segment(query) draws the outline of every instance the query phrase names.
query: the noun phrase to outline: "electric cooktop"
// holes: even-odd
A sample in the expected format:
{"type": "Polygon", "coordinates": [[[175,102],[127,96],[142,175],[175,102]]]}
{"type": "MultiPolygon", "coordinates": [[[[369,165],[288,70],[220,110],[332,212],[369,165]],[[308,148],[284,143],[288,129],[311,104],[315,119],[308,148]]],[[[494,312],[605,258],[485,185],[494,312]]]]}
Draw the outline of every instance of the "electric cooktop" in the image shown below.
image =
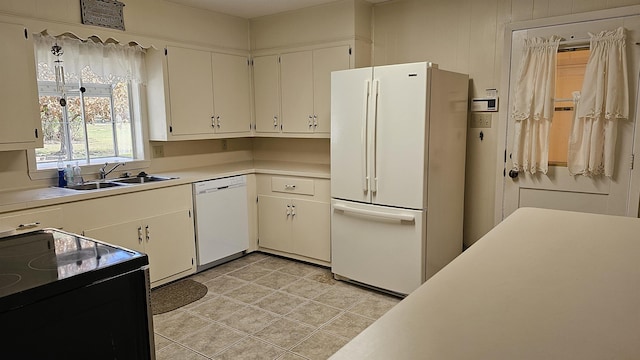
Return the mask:
{"type": "Polygon", "coordinates": [[[77,235],[54,229],[47,229],[4,238],[0,238],[0,312],[66,291],[127,272],[148,265],[147,256],[141,253],[114,246],[77,235]]]}

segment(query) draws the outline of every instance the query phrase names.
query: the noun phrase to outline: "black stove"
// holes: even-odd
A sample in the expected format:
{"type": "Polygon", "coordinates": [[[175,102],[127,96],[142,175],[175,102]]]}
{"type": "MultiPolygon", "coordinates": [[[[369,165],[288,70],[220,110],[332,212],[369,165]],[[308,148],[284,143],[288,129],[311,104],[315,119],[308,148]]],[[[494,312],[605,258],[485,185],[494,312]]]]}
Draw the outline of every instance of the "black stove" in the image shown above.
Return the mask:
{"type": "Polygon", "coordinates": [[[96,241],[77,235],[53,229],[47,229],[21,235],[0,239],[0,312],[38,300],[43,297],[52,296],[71,287],[83,286],[97,279],[115,275],[121,272],[135,269],[148,264],[146,255],[96,241]]]}
{"type": "Polygon", "coordinates": [[[129,359],[154,359],[153,325],[149,301],[149,278],[148,259],[145,254],[111,245],[78,235],[54,229],[47,229],[0,239],[0,324],[9,331],[3,338],[3,345],[0,349],[0,358],[129,359]],[[58,346],[74,338],[72,347],[58,346]]]}

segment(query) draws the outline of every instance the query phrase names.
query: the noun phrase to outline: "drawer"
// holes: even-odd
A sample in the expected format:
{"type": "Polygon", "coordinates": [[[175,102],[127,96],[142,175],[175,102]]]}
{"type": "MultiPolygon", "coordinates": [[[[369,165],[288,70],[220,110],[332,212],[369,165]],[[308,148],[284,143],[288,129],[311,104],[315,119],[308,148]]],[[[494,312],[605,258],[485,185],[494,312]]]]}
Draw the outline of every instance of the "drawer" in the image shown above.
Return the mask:
{"type": "Polygon", "coordinates": [[[314,180],[310,179],[303,179],[280,177],[271,177],[271,190],[274,192],[290,193],[294,194],[309,195],[313,196],[315,192],[314,185],[314,180]]]}
{"type": "Polygon", "coordinates": [[[61,208],[53,207],[55,208],[48,208],[28,210],[0,215],[0,236],[6,236],[29,232],[46,228],[62,228],[63,224],[63,214],[61,208]]]}

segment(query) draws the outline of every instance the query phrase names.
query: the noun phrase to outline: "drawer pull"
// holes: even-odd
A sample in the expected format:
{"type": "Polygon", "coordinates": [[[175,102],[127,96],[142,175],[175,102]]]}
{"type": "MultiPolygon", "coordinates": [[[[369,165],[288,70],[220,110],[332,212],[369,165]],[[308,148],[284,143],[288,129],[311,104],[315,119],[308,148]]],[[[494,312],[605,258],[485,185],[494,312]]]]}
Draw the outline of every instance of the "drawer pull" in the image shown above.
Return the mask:
{"type": "Polygon", "coordinates": [[[285,184],[285,190],[295,190],[296,186],[296,185],[289,184],[285,184]]]}
{"type": "Polygon", "coordinates": [[[40,224],[40,222],[32,222],[30,223],[26,223],[18,225],[17,229],[22,229],[38,227],[40,224]]]}

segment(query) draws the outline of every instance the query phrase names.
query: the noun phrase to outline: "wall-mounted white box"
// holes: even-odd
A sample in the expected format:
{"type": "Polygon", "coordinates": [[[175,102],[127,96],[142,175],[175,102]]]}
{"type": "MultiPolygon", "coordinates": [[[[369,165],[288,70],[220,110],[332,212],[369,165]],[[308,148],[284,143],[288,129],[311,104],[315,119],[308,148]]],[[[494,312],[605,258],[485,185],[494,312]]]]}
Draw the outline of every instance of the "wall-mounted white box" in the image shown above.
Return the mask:
{"type": "Polygon", "coordinates": [[[471,112],[498,112],[498,97],[494,98],[471,98],[471,112]]]}

